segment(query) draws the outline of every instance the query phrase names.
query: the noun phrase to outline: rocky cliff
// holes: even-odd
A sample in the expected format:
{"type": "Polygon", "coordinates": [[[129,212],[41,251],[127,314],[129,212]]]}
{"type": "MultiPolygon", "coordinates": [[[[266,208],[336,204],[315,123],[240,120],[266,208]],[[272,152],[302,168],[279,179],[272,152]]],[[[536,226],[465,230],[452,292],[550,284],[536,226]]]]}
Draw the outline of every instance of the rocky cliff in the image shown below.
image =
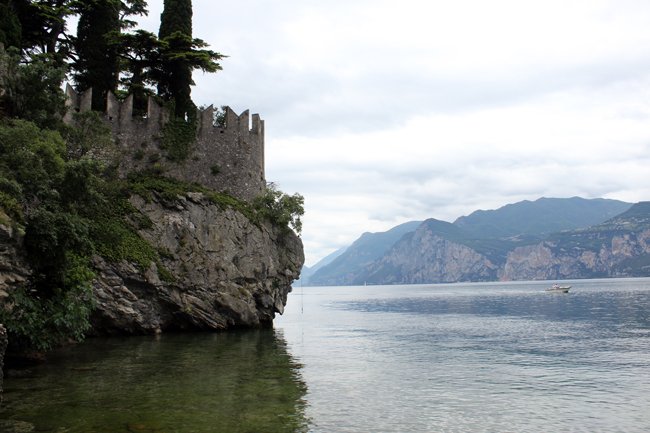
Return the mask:
{"type": "Polygon", "coordinates": [[[218,329],[269,325],[277,312],[282,313],[294,279],[298,278],[304,259],[301,241],[292,231],[267,224],[253,224],[242,214],[232,209],[223,209],[213,204],[200,193],[189,193],[171,204],[157,199],[148,202],[137,196],[131,198],[131,203],[153,222],[153,226],[139,233],[161,252],[164,274],[154,263],[144,272],[132,263],[109,263],[98,257],[94,261],[99,274],[94,287],[97,303],[94,318],[95,333],[117,332],[139,333],[189,329],[218,329]]]}
{"type": "MultiPolygon", "coordinates": [[[[138,233],[160,252],[161,260],[159,264],[152,262],[148,269],[143,270],[135,264],[125,261],[111,263],[98,256],[93,258],[95,270],[94,291],[96,303],[92,319],[92,334],[121,333],[133,334],[150,333],[171,330],[214,330],[238,327],[254,327],[270,325],[277,312],[282,313],[294,279],[298,278],[304,259],[301,240],[290,230],[267,222],[254,223],[236,209],[219,207],[198,192],[190,192],[171,201],[155,197],[147,201],[136,195],[130,197],[131,204],[151,220],[151,226],[138,233]]],[[[28,282],[30,272],[22,255],[21,235],[4,224],[0,224],[0,296],[4,296],[18,286],[28,282]]]]}
{"type": "MultiPolygon", "coordinates": [[[[373,283],[410,283],[493,280],[499,277],[508,278],[508,272],[499,271],[504,264],[509,253],[518,246],[534,245],[554,233],[578,229],[602,223],[628,210],[633,204],[609,199],[587,199],[573,197],[569,198],[541,198],[534,201],[523,201],[507,205],[494,210],[478,210],[451,223],[430,219],[422,223],[412,222],[403,224],[383,233],[365,233],[334,260],[313,273],[308,279],[307,284],[319,286],[373,283]],[[413,237],[413,232],[419,227],[420,231],[413,237]]],[[[540,270],[529,275],[546,274],[540,270]]]]}

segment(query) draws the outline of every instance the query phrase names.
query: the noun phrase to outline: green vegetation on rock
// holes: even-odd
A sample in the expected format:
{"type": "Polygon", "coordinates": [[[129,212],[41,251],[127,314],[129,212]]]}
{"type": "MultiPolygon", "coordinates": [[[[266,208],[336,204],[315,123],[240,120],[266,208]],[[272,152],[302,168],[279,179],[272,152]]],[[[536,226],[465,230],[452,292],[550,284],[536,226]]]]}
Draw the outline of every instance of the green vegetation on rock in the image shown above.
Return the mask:
{"type": "Polygon", "coordinates": [[[175,201],[191,192],[202,193],[207,200],[223,209],[230,208],[242,213],[253,223],[259,224],[267,220],[276,226],[295,230],[299,235],[302,228],[301,218],[304,214],[304,198],[299,194],[289,195],[281,191],[273,184],[269,184],[265,192],[250,204],[224,193],[217,192],[198,184],[186,182],[163,176],[153,171],[145,171],[145,172],[131,173],[128,178],[130,192],[139,195],[149,201],[154,198],[154,194],[159,198],[170,203],[175,201]]]}
{"type": "Polygon", "coordinates": [[[33,275],[28,286],[9,294],[7,305],[0,310],[0,320],[5,324],[10,335],[10,345],[15,347],[45,350],[62,342],[82,336],[89,326],[88,318],[92,305],[90,286],[93,276],[89,260],[94,247],[90,235],[90,222],[84,214],[79,212],[80,201],[92,202],[94,183],[87,171],[77,170],[83,161],[68,159],[66,145],[59,132],[41,129],[33,123],[21,120],[0,122],[0,185],[4,186],[0,194],[3,211],[11,218],[11,224],[24,233],[24,245],[33,275]],[[86,194],[73,188],[84,185],[86,194]]]}
{"type": "Polygon", "coordinates": [[[187,120],[179,118],[172,119],[163,127],[162,136],[162,147],[166,152],[166,156],[168,160],[179,163],[185,161],[190,154],[196,137],[197,120],[195,116],[187,120]]]}
{"type": "Polygon", "coordinates": [[[304,215],[304,197],[299,194],[289,195],[282,192],[271,182],[267,187],[264,193],[253,202],[254,210],[260,219],[266,219],[278,226],[283,227],[289,227],[296,231],[296,233],[301,234],[302,226],[301,216],[304,215]]]}

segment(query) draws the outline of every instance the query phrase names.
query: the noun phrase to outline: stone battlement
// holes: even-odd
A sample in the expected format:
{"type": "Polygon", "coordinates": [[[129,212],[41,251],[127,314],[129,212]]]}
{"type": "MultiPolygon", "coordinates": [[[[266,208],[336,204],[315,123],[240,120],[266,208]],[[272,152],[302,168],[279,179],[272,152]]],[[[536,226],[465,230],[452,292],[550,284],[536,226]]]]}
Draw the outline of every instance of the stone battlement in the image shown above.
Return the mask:
{"type": "MultiPolygon", "coordinates": [[[[190,150],[189,156],[182,164],[167,160],[162,145],[163,128],[170,120],[169,112],[153,97],[148,98],[146,115],[138,116],[133,114],[133,95],[120,102],[113,93],[109,93],[103,119],[111,129],[120,152],[119,173],[124,176],[129,172],[155,167],[160,168],[164,174],[181,180],[200,183],[217,191],[227,192],[238,198],[249,201],[263,192],[266,185],[264,167],[264,122],[258,114],[250,115],[248,110],[238,115],[228,107],[225,108],[225,122],[216,125],[215,118],[216,111],[213,106],[197,111],[198,122],[196,140],[190,150]]],[[[69,124],[74,124],[74,113],[91,111],[92,89],[78,93],[69,84],[66,89],[66,102],[67,112],[63,120],[69,124]]]]}

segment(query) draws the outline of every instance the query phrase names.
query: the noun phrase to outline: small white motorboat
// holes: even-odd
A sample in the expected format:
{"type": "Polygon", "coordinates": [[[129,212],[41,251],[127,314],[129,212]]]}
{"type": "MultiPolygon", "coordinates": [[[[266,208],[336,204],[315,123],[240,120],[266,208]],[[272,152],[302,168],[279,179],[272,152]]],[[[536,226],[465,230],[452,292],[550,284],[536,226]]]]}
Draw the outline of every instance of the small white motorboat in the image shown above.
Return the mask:
{"type": "Polygon", "coordinates": [[[554,284],[549,288],[545,289],[545,291],[549,292],[564,293],[568,293],[571,287],[570,285],[562,285],[554,284]]]}

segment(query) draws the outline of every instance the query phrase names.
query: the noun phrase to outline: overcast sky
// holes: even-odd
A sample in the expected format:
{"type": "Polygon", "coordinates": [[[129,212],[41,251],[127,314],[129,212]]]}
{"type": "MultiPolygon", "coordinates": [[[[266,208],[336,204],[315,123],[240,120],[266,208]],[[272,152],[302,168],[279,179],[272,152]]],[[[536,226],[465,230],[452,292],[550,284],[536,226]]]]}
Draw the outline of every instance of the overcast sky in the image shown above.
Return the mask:
{"type": "MultiPolygon", "coordinates": [[[[266,121],[266,177],[288,193],[300,192],[306,198],[303,238],[308,266],[367,231],[383,231],[403,222],[433,217],[450,222],[477,209],[494,209],[512,202],[548,197],[603,197],[635,202],[650,199],[650,2],[646,0],[537,0],[399,0],[238,0],[234,1],[194,0],[194,36],[204,39],[215,50],[227,55],[221,73],[206,75],[196,71],[193,98],[198,105],[229,105],[238,113],[248,108],[266,121]]],[[[142,24],[156,32],[163,0],[149,0],[150,14],[142,24]]]]}

